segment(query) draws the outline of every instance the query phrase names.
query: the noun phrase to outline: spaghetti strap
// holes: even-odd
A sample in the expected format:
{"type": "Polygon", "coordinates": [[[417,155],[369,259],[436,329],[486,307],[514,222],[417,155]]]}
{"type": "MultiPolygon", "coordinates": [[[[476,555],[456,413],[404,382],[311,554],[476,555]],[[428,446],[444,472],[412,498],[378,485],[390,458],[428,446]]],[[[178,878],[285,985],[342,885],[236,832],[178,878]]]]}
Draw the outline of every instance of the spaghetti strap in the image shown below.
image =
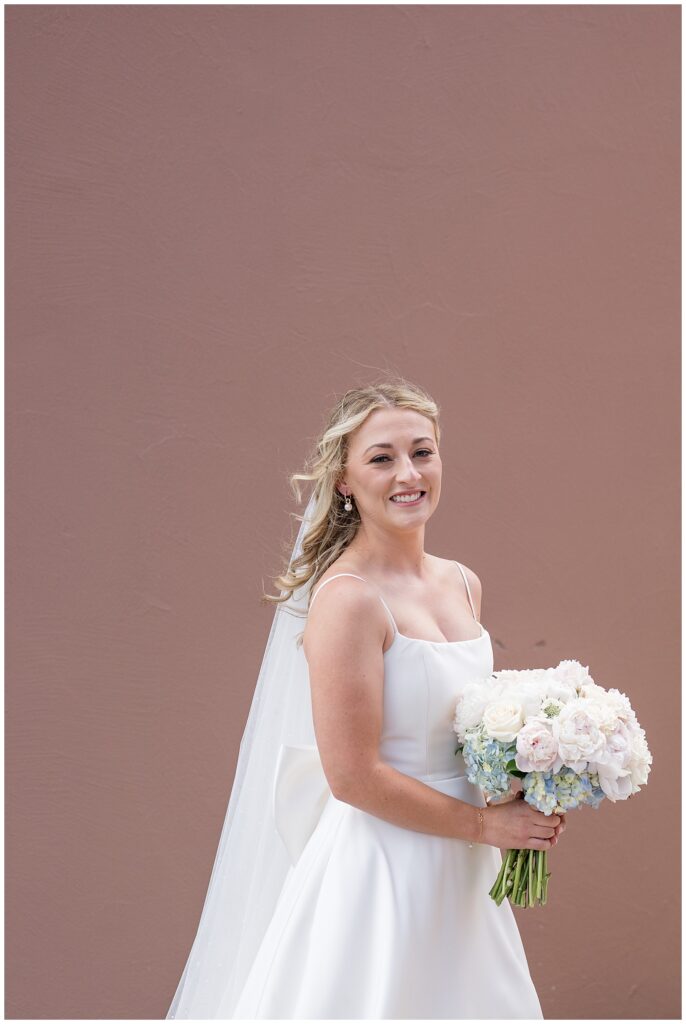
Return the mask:
{"type": "Polygon", "coordinates": [[[455,563],[458,567],[462,575],[465,585],[469,601],[475,620],[478,622],[467,577],[462,566],[459,562],[455,561],[455,563]]]}
{"type": "MultiPolygon", "coordinates": [[[[348,576],[359,579],[367,583],[368,581],[358,575],[344,572],[333,575],[318,586],[314,592],[310,604],[309,609],[310,611],[317,595],[321,589],[333,580],[341,576],[348,576]]],[[[390,609],[381,595],[378,594],[380,601],[384,606],[388,614],[394,630],[394,635],[398,633],[398,629],[390,609]]]]}

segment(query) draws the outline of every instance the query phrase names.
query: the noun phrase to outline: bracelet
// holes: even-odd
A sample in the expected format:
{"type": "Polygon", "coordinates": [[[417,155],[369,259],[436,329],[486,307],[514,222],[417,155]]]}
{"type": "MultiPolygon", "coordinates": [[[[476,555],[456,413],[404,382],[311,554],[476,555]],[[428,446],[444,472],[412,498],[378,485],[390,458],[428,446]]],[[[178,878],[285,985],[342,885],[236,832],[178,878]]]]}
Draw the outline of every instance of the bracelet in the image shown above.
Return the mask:
{"type": "MultiPolygon", "coordinates": [[[[479,816],[480,826],[479,834],[476,841],[480,843],[483,833],[484,814],[482,809],[476,809],[479,816]]],[[[474,843],[470,842],[468,847],[472,848],[474,843]]]]}

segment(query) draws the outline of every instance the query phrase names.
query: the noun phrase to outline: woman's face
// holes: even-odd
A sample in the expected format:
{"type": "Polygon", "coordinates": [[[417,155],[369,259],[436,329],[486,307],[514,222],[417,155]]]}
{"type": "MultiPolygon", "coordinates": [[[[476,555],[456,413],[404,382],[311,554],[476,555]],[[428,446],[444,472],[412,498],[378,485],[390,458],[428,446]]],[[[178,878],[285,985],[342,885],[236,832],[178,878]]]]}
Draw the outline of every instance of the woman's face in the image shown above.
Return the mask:
{"type": "Polygon", "coordinates": [[[442,466],[432,421],[416,411],[404,409],[375,409],[349,438],[348,461],[338,490],[343,494],[351,493],[363,523],[372,520],[379,525],[394,529],[414,529],[428,520],[438,504],[441,486],[442,466]],[[415,492],[420,490],[425,492],[418,502],[403,503],[391,499],[400,492],[415,492]]]}

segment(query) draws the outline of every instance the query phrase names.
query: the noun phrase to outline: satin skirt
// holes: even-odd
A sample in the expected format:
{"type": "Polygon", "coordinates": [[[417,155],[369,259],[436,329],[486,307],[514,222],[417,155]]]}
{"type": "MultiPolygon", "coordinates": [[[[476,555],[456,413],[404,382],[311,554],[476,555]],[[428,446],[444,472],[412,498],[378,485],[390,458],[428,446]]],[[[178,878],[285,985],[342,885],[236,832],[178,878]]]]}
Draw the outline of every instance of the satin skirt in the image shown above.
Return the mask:
{"type": "MultiPolygon", "coordinates": [[[[290,869],[272,919],[235,1007],[217,1016],[234,1019],[543,1019],[542,1012],[511,905],[506,900],[498,907],[488,894],[502,863],[501,852],[494,847],[407,830],[338,800],[331,793],[297,861],[290,869]]],[[[485,803],[481,790],[463,776],[440,779],[421,778],[426,784],[479,807],[485,803]]]]}

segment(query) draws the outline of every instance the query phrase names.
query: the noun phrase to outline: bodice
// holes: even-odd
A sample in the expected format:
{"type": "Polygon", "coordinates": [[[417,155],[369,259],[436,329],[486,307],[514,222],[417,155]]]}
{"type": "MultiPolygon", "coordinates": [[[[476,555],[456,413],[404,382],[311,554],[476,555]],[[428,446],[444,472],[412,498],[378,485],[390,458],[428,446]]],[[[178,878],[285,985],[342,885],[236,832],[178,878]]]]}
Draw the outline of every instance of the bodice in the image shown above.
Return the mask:
{"type": "Polygon", "coordinates": [[[493,672],[493,651],[489,634],[482,626],[482,634],[476,638],[453,642],[435,642],[416,639],[397,633],[393,642],[384,655],[383,729],[380,744],[380,758],[398,770],[426,781],[466,775],[465,765],[461,754],[455,755],[457,740],[453,727],[456,703],[461,691],[468,682],[488,677],[493,672]]]}

